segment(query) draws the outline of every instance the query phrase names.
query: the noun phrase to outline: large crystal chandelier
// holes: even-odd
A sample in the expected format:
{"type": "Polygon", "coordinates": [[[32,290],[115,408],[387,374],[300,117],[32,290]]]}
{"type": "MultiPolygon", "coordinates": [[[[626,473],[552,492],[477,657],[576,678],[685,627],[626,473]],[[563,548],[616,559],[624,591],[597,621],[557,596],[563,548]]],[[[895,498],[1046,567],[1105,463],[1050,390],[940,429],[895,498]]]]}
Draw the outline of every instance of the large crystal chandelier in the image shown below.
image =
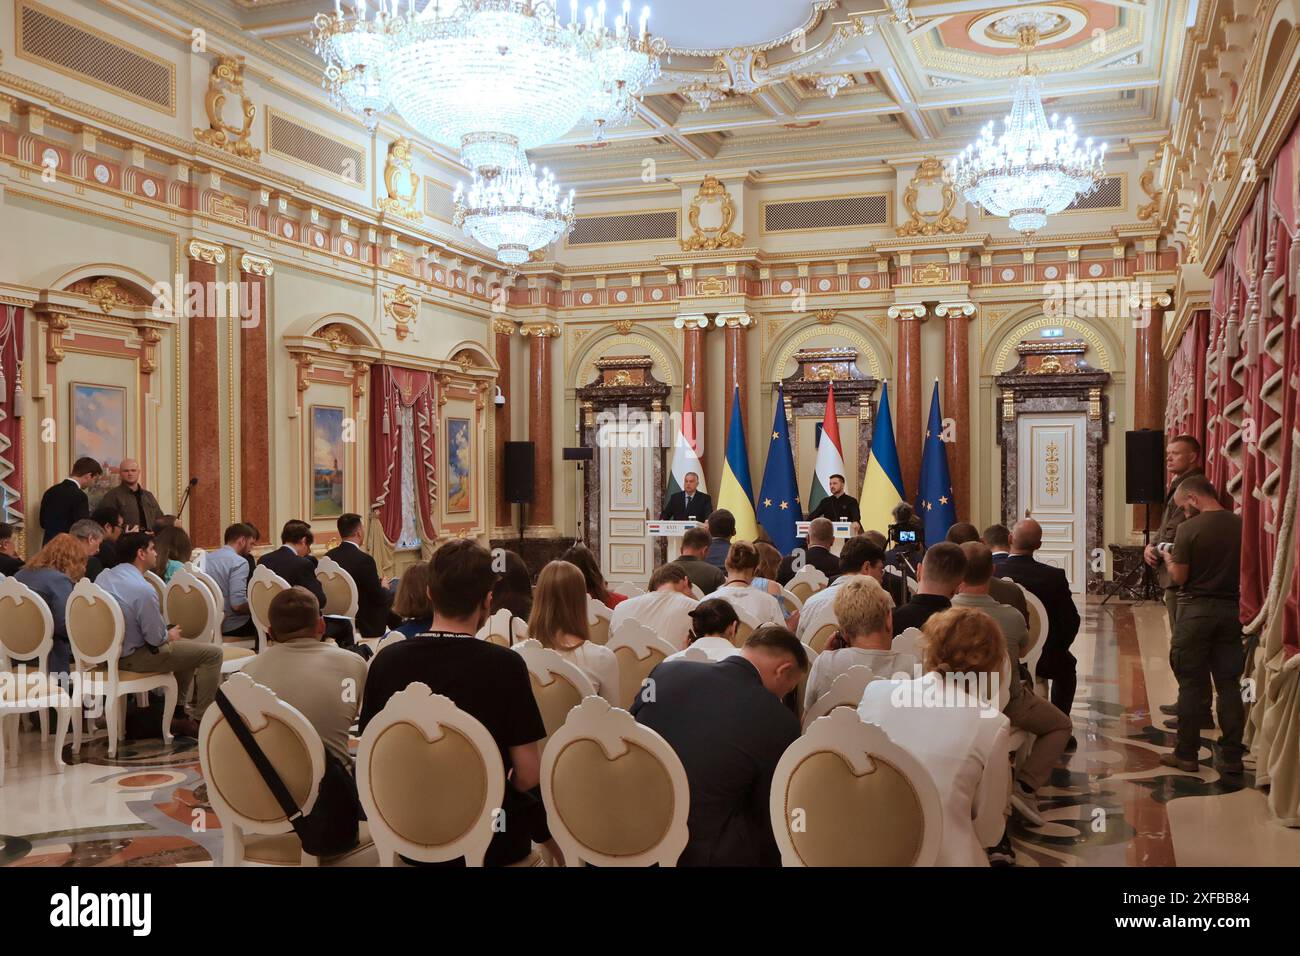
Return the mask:
{"type": "Polygon", "coordinates": [[[454,195],[454,224],[462,228],[467,236],[496,251],[499,260],[514,266],[528,261],[531,252],[546,246],[568,231],[574,221],[572,191],[562,197],[552,174],[544,168],[539,175],[535,166],[520,159],[486,175],[476,171],[468,192],[459,184],[454,195]]]}
{"type": "Polygon", "coordinates": [[[1008,217],[1011,228],[1025,235],[1032,235],[1046,224],[1048,215],[1060,212],[1073,201],[1092,192],[1104,174],[1106,143],[1094,148],[1091,137],[1080,144],[1071,119],[1060,125],[1054,113],[1049,121],[1044,112],[1039,85],[1028,65],[1028,53],[1038,41],[1038,29],[1028,22],[1018,30],[1019,43],[1026,56],[1026,66],[1014,85],[1012,113],[1005,118],[1003,133],[995,139],[992,121],[981,130],[979,139],[952,160],[948,171],[953,183],[969,202],[978,204],[994,215],[1008,217]]]}

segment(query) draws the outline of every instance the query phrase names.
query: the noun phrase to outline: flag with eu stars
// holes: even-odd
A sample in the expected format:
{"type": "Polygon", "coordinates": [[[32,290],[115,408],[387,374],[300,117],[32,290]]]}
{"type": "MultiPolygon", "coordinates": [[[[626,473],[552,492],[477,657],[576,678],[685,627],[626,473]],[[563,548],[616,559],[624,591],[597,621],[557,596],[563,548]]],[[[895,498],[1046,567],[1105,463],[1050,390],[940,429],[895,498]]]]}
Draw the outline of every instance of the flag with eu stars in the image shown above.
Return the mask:
{"type": "Polygon", "coordinates": [[[916,502],[916,512],[923,521],[926,547],[944,540],[949,529],[957,519],[945,445],[942,440],[943,422],[940,406],[939,384],[936,378],[932,395],[929,417],[924,441],[919,493],[916,502]]]}
{"type": "Polygon", "coordinates": [[[778,386],[774,421],[772,426],[757,511],[758,520],[780,552],[785,555],[793,551],[798,542],[796,523],[804,519],[798,495],[793,453],[789,435],[782,389],[778,386]]]}

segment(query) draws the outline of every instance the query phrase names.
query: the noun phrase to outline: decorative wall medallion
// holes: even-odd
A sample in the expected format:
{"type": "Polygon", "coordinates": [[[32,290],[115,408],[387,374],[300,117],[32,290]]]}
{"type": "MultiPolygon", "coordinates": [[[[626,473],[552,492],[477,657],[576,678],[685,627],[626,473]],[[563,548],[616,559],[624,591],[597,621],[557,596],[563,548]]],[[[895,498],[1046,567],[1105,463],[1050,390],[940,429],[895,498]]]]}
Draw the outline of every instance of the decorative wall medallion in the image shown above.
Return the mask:
{"type": "Polygon", "coordinates": [[[870,289],[872,285],[872,281],[870,277],[864,276],[858,279],[857,285],[859,289],[870,289]]]}
{"type": "Polygon", "coordinates": [[[1056,279],[1059,274],[1059,271],[1056,266],[1047,266],[1043,273],[1046,279],[1056,279]]]}
{"type": "Polygon", "coordinates": [[[1010,268],[1004,268],[1000,274],[1002,281],[1012,281],[1016,275],[1015,270],[1010,268]]]}
{"type": "Polygon", "coordinates": [[[1098,263],[1094,263],[1089,266],[1088,273],[1090,277],[1097,277],[1101,276],[1104,270],[1102,266],[1098,263]]]}
{"type": "Polygon", "coordinates": [[[155,198],[158,192],[158,188],[155,182],[151,179],[144,179],[141,183],[142,192],[149,198],[155,198]]]}
{"type": "Polygon", "coordinates": [[[399,138],[389,145],[384,172],[384,179],[387,195],[379,200],[379,208],[383,211],[414,221],[420,221],[423,216],[416,203],[420,181],[412,167],[412,142],[405,138],[399,138]]]}
{"type": "Polygon", "coordinates": [[[743,236],[730,231],[736,215],[734,204],[724,185],[712,175],[708,175],[704,179],[691,202],[687,219],[694,232],[680,243],[685,251],[703,250],[710,251],[726,248],[739,248],[743,243],[743,236]]]}
{"type": "Polygon", "coordinates": [[[625,303],[628,299],[628,293],[624,290],[618,290],[615,295],[615,300],[620,303],[625,303]]]}
{"type": "Polygon", "coordinates": [[[105,314],[111,313],[114,307],[119,305],[128,304],[129,300],[123,291],[112,278],[101,277],[92,284],[89,293],[91,298],[105,314]]]}
{"type": "Polygon", "coordinates": [[[287,223],[282,224],[281,231],[282,235],[286,238],[293,238],[294,232],[293,227],[291,223],[285,222],[287,223]]]}
{"type": "Polygon", "coordinates": [[[342,247],[345,255],[350,256],[354,255],[355,247],[353,243],[349,240],[344,240],[342,247]]]}
{"type": "Polygon", "coordinates": [[[465,289],[465,280],[463,276],[456,276],[456,287],[460,289],[465,289]]]}
{"type": "Polygon", "coordinates": [[[818,286],[819,291],[828,291],[831,289],[833,284],[831,280],[824,278],[819,281],[818,286]]]}
{"type": "Polygon", "coordinates": [[[435,281],[442,283],[444,279],[444,274],[442,270],[435,270],[434,275],[435,281]]]}
{"type": "Polygon", "coordinates": [[[932,236],[942,234],[960,234],[966,231],[968,223],[965,218],[958,218],[950,215],[958,199],[953,185],[945,179],[943,164],[935,157],[926,157],[918,167],[903,196],[904,207],[911,218],[897,228],[897,236],[932,236]],[[918,208],[918,201],[928,206],[939,205],[938,209],[930,208],[926,209],[918,208]]]}
{"type": "Polygon", "coordinates": [[[418,316],[420,302],[419,297],[413,294],[404,286],[399,287],[384,294],[384,313],[395,322],[395,333],[399,339],[405,339],[418,316]]]}
{"type": "Polygon", "coordinates": [[[622,335],[626,335],[630,334],[634,326],[633,320],[624,319],[615,323],[616,330],[622,335]]]}
{"type": "Polygon", "coordinates": [[[591,304],[593,300],[593,295],[589,292],[585,292],[581,294],[580,300],[582,304],[591,304]]]}
{"type": "Polygon", "coordinates": [[[313,243],[318,248],[323,248],[325,244],[325,240],[322,233],[317,232],[313,236],[313,243]]]}
{"type": "Polygon", "coordinates": [[[60,166],[61,162],[61,158],[59,152],[52,148],[46,148],[42,153],[41,164],[43,167],[57,170],[60,166]]]}
{"type": "Polygon", "coordinates": [[[210,74],[208,90],[205,95],[204,103],[209,123],[209,129],[194,129],[194,135],[198,141],[251,161],[260,161],[260,152],[249,141],[257,108],[245,94],[243,76],[244,58],[220,54],[210,74]],[[232,94],[238,96],[240,103],[240,126],[230,122],[226,110],[227,99],[232,94]]]}
{"type": "Polygon", "coordinates": [[[927,263],[913,271],[913,283],[923,285],[934,285],[943,284],[949,281],[949,272],[946,267],[938,263],[927,263]]]}
{"type": "Polygon", "coordinates": [[[94,178],[101,184],[107,184],[111,178],[111,173],[107,166],[103,164],[99,164],[95,166],[93,173],[94,178]]]}
{"type": "Polygon", "coordinates": [[[662,290],[658,288],[654,288],[651,293],[651,298],[656,301],[662,300],[663,295],[662,290]]]}
{"type": "Polygon", "coordinates": [[[699,296],[713,296],[726,294],[729,290],[727,281],[723,278],[718,276],[709,276],[697,281],[695,285],[695,294],[699,296]]]}
{"type": "Polygon", "coordinates": [[[781,283],[779,288],[781,292],[786,293],[790,292],[793,287],[790,281],[786,280],[781,283]]]}

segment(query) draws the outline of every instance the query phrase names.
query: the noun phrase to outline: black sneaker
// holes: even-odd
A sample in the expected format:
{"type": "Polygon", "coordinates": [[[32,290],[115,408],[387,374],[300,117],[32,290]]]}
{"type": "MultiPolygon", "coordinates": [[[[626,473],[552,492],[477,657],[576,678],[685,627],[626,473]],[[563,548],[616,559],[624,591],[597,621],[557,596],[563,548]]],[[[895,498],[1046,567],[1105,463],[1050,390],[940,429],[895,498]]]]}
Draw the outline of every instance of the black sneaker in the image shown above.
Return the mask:
{"type": "Polygon", "coordinates": [[[1162,704],[1157,708],[1161,713],[1170,716],[1177,716],[1178,711],[1176,704],[1162,704]]]}
{"type": "Polygon", "coordinates": [[[987,850],[990,866],[1014,866],[1016,858],[1009,836],[1004,833],[1002,840],[994,847],[987,850]]]}

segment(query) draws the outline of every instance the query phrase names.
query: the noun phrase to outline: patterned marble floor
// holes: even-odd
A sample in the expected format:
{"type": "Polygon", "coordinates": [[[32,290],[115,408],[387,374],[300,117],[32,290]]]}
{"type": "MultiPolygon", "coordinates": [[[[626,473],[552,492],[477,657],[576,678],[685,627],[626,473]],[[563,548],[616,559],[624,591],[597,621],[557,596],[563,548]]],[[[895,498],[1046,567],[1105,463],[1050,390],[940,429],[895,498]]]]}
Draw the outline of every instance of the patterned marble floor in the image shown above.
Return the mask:
{"type": "MultiPolygon", "coordinates": [[[[1157,757],[1172,748],[1173,737],[1154,708],[1175,698],[1175,683],[1167,665],[1168,631],[1162,606],[1101,605],[1091,599],[1084,609],[1084,629],[1075,645],[1080,677],[1073,718],[1080,747],[1057,768],[1039,800],[1047,825],[1035,828],[1014,817],[1009,824],[1019,866],[1245,866],[1300,865],[1300,829],[1285,829],[1270,822],[1264,794],[1251,788],[1251,777],[1220,777],[1203,749],[1201,772],[1188,775],[1159,766],[1157,757]]],[[[220,852],[220,823],[209,807],[194,742],[180,737],[168,746],[157,739],[125,743],[111,759],[102,739],[87,742],[62,773],[55,772],[52,753],[34,733],[22,733],[20,761],[8,767],[0,798],[0,866],[165,866],[210,865],[220,852]]]]}

